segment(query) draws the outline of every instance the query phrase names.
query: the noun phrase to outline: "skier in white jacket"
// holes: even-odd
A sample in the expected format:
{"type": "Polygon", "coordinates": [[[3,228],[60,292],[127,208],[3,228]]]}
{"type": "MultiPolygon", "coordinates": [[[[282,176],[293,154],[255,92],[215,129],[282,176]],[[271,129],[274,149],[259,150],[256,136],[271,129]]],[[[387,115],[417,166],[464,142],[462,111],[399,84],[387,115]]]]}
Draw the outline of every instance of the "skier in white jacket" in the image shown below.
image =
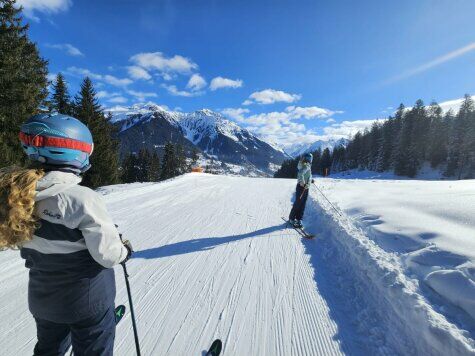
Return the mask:
{"type": "Polygon", "coordinates": [[[114,299],[116,294],[114,271],[112,267],[127,260],[133,251],[129,242],[122,243],[117,230],[108,213],[100,195],[88,188],[78,185],[81,181],[80,175],[90,167],[89,158],[93,148],[92,137],[87,127],[75,118],[63,115],[42,114],[34,116],[22,125],[20,137],[23,148],[30,159],[39,163],[40,169],[23,169],[12,167],[0,169],[0,195],[9,201],[8,209],[0,214],[0,248],[19,248],[29,270],[28,301],[30,310],[36,322],[38,339],[33,355],[64,355],[71,344],[76,355],[112,355],[115,333],[114,299]]]}

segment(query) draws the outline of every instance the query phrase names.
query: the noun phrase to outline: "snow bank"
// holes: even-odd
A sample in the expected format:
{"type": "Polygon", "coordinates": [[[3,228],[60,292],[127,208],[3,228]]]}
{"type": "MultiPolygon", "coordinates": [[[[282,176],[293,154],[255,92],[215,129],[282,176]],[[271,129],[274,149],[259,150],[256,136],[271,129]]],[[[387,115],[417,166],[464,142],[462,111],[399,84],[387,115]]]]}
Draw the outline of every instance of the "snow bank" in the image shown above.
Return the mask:
{"type": "MultiPolygon", "coordinates": [[[[362,330],[370,335],[377,335],[386,342],[388,346],[399,354],[448,355],[475,355],[475,344],[468,332],[462,330],[437,311],[433,307],[421,293],[417,280],[407,277],[396,253],[384,251],[376,242],[369,238],[363,229],[349,217],[337,214],[327,202],[313,191],[308,206],[308,216],[315,216],[307,228],[325,240],[325,254],[329,255],[328,262],[333,264],[337,270],[335,274],[343,274],[354,282],[355,295],[364,295],[366,299],[365,305],[361,311],[361,318],[375,318],[379,320],[376,327],[370,330],[362,330]],[[372,316],[369,312],[377,314],[372,316]]],[[[429,278],[431,285],[447,289],[447,282],[454,284],[457,289],[447,297],[454,298],[458,296],[460,303],[470,302],[471,287],[466,287],[464,295],[459,294],[461,282],[460,276],[456,277],[437,274],[429,278]]],[[[388,353],[382,349],[377,353],[388,353]]]]}

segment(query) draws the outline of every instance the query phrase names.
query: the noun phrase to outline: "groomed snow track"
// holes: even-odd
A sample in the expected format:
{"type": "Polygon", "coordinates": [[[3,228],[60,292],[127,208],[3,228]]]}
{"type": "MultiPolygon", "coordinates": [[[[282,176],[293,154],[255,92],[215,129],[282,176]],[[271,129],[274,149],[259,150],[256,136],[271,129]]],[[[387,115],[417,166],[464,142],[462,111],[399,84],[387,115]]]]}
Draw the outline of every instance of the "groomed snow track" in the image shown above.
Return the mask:
{"type": "MultiPolygon", "coordinates": [[[[417,286],[405,278],[394,258],[380,250],[349,220],[333,213],[322,198],[312,192],[306,215],[310,223],[309,230],[317,234],[315,241],[302,240],[298,233],[284,224],[281,217],[288,215],[295,184],[293,180],[257,179],[191,174],[158,184],[137,184],[106,187],[102,191],[109,208],[122,233],[132,241],[137,252],[128,265],[143,355],[200,355],[216,337],[223,340],[223,355],[467,355],[473,354],[473,343],[441,316],[433,311],[417,292],[417,286]]],[[[0,284],[0,297],[4,302],[0,307],[0,338],[3,355],[30,355],[35,342],[35,327],[26,305],[27,272],[16,251],[2,252],[0,284]]],[[[117,328],[115,355],[135,355],[130,317],[128,313],[117,328]]],[[[116,268],[116,279],[118,287],[117,303],[126,303],[127,297],[121,269],[116,268]]]]}

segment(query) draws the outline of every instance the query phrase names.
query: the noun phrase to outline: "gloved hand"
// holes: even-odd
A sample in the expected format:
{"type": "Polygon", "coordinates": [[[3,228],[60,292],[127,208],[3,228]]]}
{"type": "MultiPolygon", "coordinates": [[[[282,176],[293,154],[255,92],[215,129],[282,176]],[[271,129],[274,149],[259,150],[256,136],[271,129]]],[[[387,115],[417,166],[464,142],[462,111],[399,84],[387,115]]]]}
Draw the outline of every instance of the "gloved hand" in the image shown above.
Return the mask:
{"type": "Polygon", "coordinates": [[[314,183],[314,179],[312,179],[311,181],[312,185],[314,183]]]}
{"type": "Polygon", "coordinates": [[[129,240],[125,240],[124,242],[123,240],[123,244],[126,248],[128,252],[126,258],[120,263],[124,263],[128,261],[131,257],[134,252],[131,242],[129,240]]]}

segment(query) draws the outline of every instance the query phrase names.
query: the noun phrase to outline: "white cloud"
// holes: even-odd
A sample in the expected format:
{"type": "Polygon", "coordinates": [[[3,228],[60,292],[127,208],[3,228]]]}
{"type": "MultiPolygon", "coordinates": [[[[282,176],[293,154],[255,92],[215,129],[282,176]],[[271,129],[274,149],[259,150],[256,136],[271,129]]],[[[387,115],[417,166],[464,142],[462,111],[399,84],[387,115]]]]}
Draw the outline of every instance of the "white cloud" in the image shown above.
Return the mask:
{"type": "Polygon", "coordinates": [[[152,78],[148,71],[138,66],[128,66],[127,69],[130,77],[134,79],[138,79],[149,80],[152,78]]]}
{"type": "Polygon", "coordinates": [[[108,102],[113,103],[122,104],[127,102],[128,100],[128,99],[122,96],[116,96],[109,99],[108,102]]]}
{"type": "Polygon", "coordinates": [[[221,109],[221,113],[230,118],[236,121],[241,122],[245,122],[246,118],[245,120],[244,114],[249,114],[250,110],[243,108],[227,108],[222,110],[221,109]]]}
{"type": "Polygon", "coordinates": [[[84,68],[80,68],[73,66],[67,69],[66,73],[77,76],[86,76],[94,80],[101,81],[117,87],[125,87],[134,82],[128,78],[118,78],[109,74],[105,75],[94,73],[89,70],[84,68]]]}
{"type": "Polygon", "coordinates": [[[114,76],[110,75],[105,75],[104,77],[103,75],[103,80],[107,83],[111,85],[120,87],[124,87],[134,82],[128,78],[118,78],[114,76]]]}
{"type": "Polygon", "coordinates": [[[249,105],[253,103],[266,104],[272,104],[276,102],[280,102],[291,103],[295,102],[301,99],[301,95],[297,94],[290,94],[283,91],[271,89],[267,89],[252,93],[249,97],[242,105],[249,105]]]}
{"type": "Polygon", "coordinates": [[[309,119],[313,119],[315,118],[320,119],[324,119],[329,117],[335,114],[340,114],[344,112],[340,111],[333,111],[328,109],[322,108],[316,106],[306,107],[302,107],[288,106],[285,110],[291,114],[292,118],[298,119],[302,118],[309,119]]]}
{"type": "MultiPolygon", "coordinates": [[[[336,123],[334,119],[329,116],[343,112],[341,111],[335,111],[315,106],[305,107],[288,106],[284,111],[276,111],[251,115],[247,116],[251,111],[246,108],[227,108],[220,111],[225,115],[230,118],[241,123],[250,131],[270,142],[274,142],[285,147],[298,143],[312,143],[318,140],[333,137],[341,138],[341,135],[348,135],[353,132],[352,127],[346,121],[341,127],[337,124],[331,126],[327,133],[324,129],[324,135],[318,135],[314,130],[310,130],[302,123],[295,121],[301,119],[313,119],[326,120],[326,122],[331,124],[336,123]]],[[[354,126],[359,128],[363,126],[357,121],[354,126]]]]}
{"type": "Polygon", "coordinates": [[[187,74],[198,68],[198,65],[188,58],[178,55],[171,57],[166,58],[162,52],[149,52],[145,53],[140,53],[133,56],[130,59],[134,64],[148,70],[156,70],[160,72],[169,74],[174,73],[187,74]]]}
{"type": "Polygon", "coordinates": [[[191,89],[189,90],[195,91],[199,90],[205,87],[207,84],[206,80],[199,74],[195,73],[190,78],[187,84],[186,88],[191,89]]]}
{"type": "Polygon", "coordinates": [[[63,43],[65,44],[46,44],[46,47],[60,50],[64,51],[68,54],[72,56],[84,56],[84,55],[79,49],[68,43],[63,43]]]}
{"type": "Polygon", "coordinates": [[[162,78],[166,81],[170,81],[174,79],[175,77],[174,73],[173,75],[168,73],[162,73],[160,74],[162,78]]]}
{"type": "Polygon", "coordinates": [[[210,89],[213,91],[224,88],[237,88],[242,87],[243,83],[243,81],[239,79],[233,80],[228,78],[224,78],[219,76],[220,77],[217,77],[213,78],[210,84],[210,89]]]}
{"type": "Polygon", "coordinates": [[[48,73],[47,76],[47,80],[51,82],[55,82],[56,80],[57,74],[52,73],[48,73]]]}
{"type": "Polygon", "coordinates": [[[98,91],[96,95],[98,99],[109,98],[116,97],[121,95],[121,94],[117,92],[113,92],[111,93],[105,90],[100,90],[102,91],[98,91]]]}
{"type": "Polygon", "coordinates": [[[388,79],[381,84],[388,85],[409,78],[426,71],[457,58],[475,50],[475,42],[473,42],[463,47],[445,54],[428,62],[424,64],[414,68],[406,71],[400,74],[388,79]]]}
{"type": "Polygon", "coordinates": [[[39,21],[39,18],[35,14],[36,12],[40,12],[48,14],[53,14],[68,10],[72,4],[72,0],[18,0],[17,3],[18,6],[23,6],[25,16],[36,21],[39,21]]]}
{"type": "Polygon", "coordinates": [[[127,90],[127,94],[134,96],[135,98],[141,102],[143,102],[148,98],[154,97],[158,97],[158,95],[156,93],[152,92],[144,92],[132,90],[127,90]]]}
{"type": "Polygon", "coordinates": [[[96,74],[87,69],[83,68],[79,68],[74,66],[70,67],[68,67],[66,72],[67,74],[71,74],[77,76],[86,76],[92,79],[97,80],[102,80],[103,78],[103,76],[99,74],[96,74]]]}
{"type": "Polygon", "coordinates": [[[183,90],[179,90],[175,85],[170,85],[162,84],[162,87],[166,89],[171,95],[175,96],[188,97],[192,97],[201,95],[204,93],[201,91],[195,91],[191,92],[183,90]]]}

